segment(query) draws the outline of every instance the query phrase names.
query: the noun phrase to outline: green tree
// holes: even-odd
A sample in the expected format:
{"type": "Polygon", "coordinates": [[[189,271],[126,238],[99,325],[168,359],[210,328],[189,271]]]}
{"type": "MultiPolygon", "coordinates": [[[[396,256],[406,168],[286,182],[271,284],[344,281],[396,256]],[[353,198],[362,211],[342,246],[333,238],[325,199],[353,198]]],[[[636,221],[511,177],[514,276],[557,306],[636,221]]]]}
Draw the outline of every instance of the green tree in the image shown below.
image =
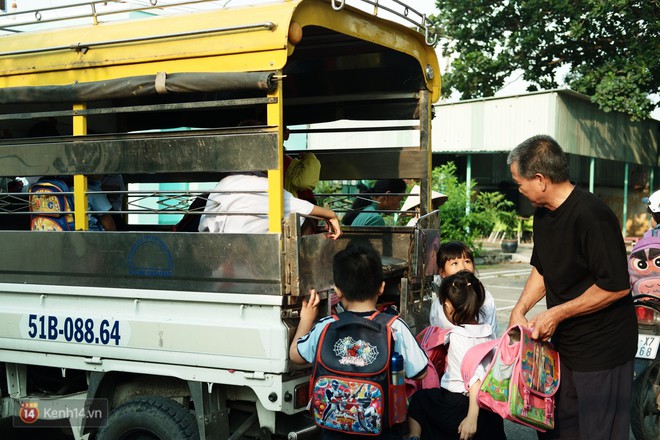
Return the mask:
{"type": "Polygon", "coordinates": [[[646,119],[658,104],[651,101],[648,94],[657,94],[660,89],[660,0],[435,0],[439,13],[432,18],[442,38],[442,49],[444,54],[453,58],[450,68],[443,78],[443,93],[446,97],[455,89],[466,99],[491,96],[505,85],[504,81],[514,72],[522,71],[522,78],[531,84],[530,90],[558,88],[556,73],[561,66],[568,66],[569,73],[563,80],[571,89],[589,96],[603,111],[617,111],[628,113],[633,120],[646,119]]]}
{"type": "Polygon", "coordinates": [[[505,198],[504,194],[497,192],[477,192],[474,188],[477,182],[460,182],[456,176],[456,167],[453,162],[449,162],[433,169],[432,174],[432,185],[433,189],[447,195],[449,199],[440,207],[440,223],[441,237],[442,241],[456,240],[463,241],[478,252],[479,246],[477,240],[490,234],[497,220],[502,218],[502,213],[515,213],[513,210],[514,204],[505,198]],[[466,213],[468,197],[470,201],[470,211],[466,213]]]}

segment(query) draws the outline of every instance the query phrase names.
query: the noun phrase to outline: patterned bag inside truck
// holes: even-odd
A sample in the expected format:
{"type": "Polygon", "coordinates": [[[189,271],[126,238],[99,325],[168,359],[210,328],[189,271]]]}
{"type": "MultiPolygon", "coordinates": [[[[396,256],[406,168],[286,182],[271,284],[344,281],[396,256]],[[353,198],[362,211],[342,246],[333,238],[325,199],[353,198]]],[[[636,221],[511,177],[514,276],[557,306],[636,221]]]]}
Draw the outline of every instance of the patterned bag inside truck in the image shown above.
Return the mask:
{"type": "Polygon", "coordinates": [[[73,199],[70,193],[70,190],[64,181],[54,178],[48,179],[42,178],[31,186],[29,190],[30,196],[29,196],[31,216],[31,230],[36,231],[69,231],[75,229],[72,212],[73,210],[73,199]]]}

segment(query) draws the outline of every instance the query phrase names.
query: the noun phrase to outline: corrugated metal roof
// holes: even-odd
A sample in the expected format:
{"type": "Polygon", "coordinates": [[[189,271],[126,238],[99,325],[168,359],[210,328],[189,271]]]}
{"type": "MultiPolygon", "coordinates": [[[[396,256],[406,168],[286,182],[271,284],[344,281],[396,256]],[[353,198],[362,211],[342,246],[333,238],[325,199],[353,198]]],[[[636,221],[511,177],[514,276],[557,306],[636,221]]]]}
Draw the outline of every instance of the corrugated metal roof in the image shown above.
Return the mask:
{"type": "Polygon", "coordinates": [[[658,166],[658,139],[660,132],[660,120],[631,121],[627,115],[616,112],[606,113],[590,102],[589,97],[569,90],[552,90],[511,96],[476,99],[436,105],[436,117],[433,123],[432,146],[434,152],[456,152],[469,153],[509,151],[528,137],[538,134],[547,134],[553,136],[567,153],[610,160],[615,160],[652,166],[658,166]]]}

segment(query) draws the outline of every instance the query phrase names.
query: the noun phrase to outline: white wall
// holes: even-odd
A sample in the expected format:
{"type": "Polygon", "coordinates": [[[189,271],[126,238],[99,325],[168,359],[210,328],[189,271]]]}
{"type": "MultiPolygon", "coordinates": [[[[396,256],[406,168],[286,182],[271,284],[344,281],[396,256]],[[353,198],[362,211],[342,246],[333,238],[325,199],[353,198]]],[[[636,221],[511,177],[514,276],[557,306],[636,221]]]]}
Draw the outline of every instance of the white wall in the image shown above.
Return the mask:
{"type": "Polygon", "coordinates": [[[509,151],[523,140],[537,134],[553,134],[556,108],[556,93],[543,93],[502,98],[492,98],[437,105],[435,109],[436,116],[432,124],[432,151],[437,152],[484,152],[509,151]]]}

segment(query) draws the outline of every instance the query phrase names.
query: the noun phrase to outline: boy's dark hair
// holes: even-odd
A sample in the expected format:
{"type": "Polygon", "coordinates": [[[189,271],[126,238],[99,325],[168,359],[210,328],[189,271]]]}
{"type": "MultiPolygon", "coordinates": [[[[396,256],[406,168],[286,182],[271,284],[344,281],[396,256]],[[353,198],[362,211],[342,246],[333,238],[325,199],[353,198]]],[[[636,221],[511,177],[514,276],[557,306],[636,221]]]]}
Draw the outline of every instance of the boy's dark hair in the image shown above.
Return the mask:
{"type": "Polygon", "coordinates": [[[451,303],[454,309],[454,314],[450,317],[450,321],[456,325],[462,325],[471,323],[478,321],[480,310],[485,300],[485,290],[482,284],[472,272],[465,270],[447,277],[442,280],[438,294],[438,299],[441,305],[447,300],[451,303]]]}
{"type": "Polygon", "coordinates": [[[438,269],[444,269],[445,262],[455,259],[464,257],[464,256],[474,262],[474,255],[472,249],[464,243],[459,241],[451,241],[443,244],[440,247],[437,254],[437,263],[438,269]]]}
{"type": "Polygon", "coordinates": [[[335,286],[340,289],[347,300],[361,302],[377,296],[383,281],[383,275],[381,258],[377,251],[370,247],[355,245],[351,245],[336,254],[333,259],[333,274],[335,286]]]}

